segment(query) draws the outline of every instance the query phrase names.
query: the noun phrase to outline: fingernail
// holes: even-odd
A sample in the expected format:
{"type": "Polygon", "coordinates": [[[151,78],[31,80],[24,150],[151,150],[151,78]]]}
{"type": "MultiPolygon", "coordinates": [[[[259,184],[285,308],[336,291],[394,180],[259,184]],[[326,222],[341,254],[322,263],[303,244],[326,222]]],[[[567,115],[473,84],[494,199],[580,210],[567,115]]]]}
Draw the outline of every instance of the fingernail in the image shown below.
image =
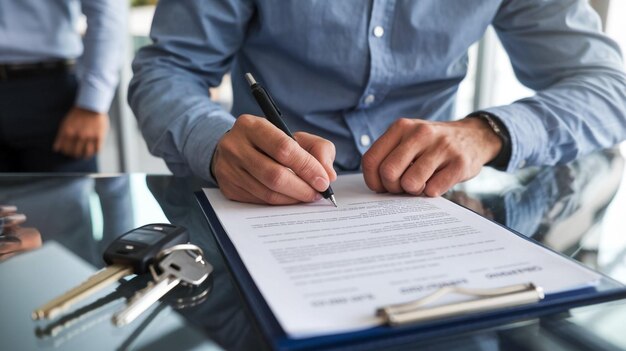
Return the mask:
{"type": "Polygon", "coordinates": [[[325,179],[321,177],[318,177],[314,179],[313,185],[316,190],[320,191],[324,191],[328,188],[329,184],[329,182],[325,179]]]}
{"type": "Polygon", "coordinates": [[[314,201],[318,201],[322,199],[323,198],[322,195],[318,193],[318,194],[315,195],[314,201]]]}

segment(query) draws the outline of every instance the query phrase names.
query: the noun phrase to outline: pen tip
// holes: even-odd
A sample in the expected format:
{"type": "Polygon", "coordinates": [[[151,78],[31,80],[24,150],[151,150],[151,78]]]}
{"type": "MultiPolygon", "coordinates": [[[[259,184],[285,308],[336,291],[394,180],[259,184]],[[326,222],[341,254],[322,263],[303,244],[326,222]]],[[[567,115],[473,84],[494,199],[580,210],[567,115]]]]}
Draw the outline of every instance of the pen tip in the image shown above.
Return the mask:
{"type": "Polygon", "coordinates": [[[329,199],[333,205],[334,205],[337,209],[338,205],[334,196],[335,195],[331,195],[329,198],[329,199]]]}
{"type": "Polygon", "coordinates": [[[251,73],[246,73],[245,76],[245,78],[250,86],[256,84],[256,80],[254,78],[251,73]]]}

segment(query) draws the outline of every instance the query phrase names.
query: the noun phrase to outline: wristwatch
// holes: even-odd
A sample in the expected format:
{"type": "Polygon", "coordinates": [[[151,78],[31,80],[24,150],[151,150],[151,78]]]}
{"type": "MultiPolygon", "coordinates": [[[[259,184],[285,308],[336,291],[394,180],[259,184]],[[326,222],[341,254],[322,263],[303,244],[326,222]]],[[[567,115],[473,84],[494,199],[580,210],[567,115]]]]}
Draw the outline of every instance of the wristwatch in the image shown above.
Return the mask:
{"type": "Polygon", "coordinates": [[[496,157],[486,164],[486,165],[502,171],[506,170],[510,160],[512,149],[510,138],[510,135],[507,129],[498,117],[490,113],[482,111],[478,111],[467,116],[466,118],[478,118],[486,122],[492,130],[500,139],[502,143],[502,147],[496,157]]]}

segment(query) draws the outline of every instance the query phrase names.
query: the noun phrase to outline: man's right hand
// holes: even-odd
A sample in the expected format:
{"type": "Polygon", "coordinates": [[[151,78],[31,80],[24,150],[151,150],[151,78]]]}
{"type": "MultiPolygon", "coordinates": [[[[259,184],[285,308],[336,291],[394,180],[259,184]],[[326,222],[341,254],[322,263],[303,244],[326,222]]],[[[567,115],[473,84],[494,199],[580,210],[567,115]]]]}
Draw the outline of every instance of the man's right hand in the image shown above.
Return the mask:
{"type": "Polygon", "coordinates": [[[217,181],[221,192],[229,199],[242,202],[279,205],[303,202],[311,202],[321,199],[319,192],[325,191],[336,178],[336,174],[332,166],[335,158],[335,147],[330,141],[307,133],[299,132],[294,134],[295,141],[264,118],[250,115],[241,115],[236,121],[232,129],[222,137],[217,146],[211,164],[211,170],[217,181]]]}
{"type": "Polygon", "coordinates": [[[73,107],[60,125],[53,147],[54,151],[59,152],[71,157],[89,159],[96,155],[101,149],[104,143],[109,127],[109,118],[107,114],[92,111],[77,107],[73,107]]]}

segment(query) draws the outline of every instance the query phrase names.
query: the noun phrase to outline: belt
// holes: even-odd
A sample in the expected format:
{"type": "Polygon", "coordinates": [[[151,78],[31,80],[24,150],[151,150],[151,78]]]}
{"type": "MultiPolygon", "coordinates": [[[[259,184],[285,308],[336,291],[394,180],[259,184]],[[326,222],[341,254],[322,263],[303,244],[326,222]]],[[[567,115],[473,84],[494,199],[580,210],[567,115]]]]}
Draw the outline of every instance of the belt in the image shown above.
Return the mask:
{"type": "Polygon", "coordinates": [[[0,64],[0,81],[8,81],[16,79],[34,77],[54,73],[69,72],[75,65],[75,60],[58,60],[56,61],[51,61],[31,63],[7,64],[0,64]]]}

